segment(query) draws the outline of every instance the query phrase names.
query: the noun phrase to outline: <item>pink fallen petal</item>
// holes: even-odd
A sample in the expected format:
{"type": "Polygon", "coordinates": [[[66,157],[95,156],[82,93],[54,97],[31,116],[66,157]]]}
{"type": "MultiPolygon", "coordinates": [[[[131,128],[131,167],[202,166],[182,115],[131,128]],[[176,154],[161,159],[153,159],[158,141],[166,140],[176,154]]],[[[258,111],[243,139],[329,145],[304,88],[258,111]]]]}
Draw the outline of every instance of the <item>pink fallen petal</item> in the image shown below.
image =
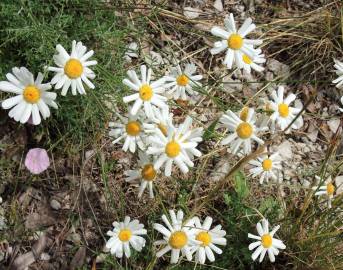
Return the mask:
{"type": "Polygon", "coordinates": [[[34,149],[30,149],[26,156],[25,161],[25,165],[29,171],[33,174],[39,174],[46,170],[49,167],[50,163],[48,155],[46,150],[45,149],[37,148],[32,148],[34,149]]]}

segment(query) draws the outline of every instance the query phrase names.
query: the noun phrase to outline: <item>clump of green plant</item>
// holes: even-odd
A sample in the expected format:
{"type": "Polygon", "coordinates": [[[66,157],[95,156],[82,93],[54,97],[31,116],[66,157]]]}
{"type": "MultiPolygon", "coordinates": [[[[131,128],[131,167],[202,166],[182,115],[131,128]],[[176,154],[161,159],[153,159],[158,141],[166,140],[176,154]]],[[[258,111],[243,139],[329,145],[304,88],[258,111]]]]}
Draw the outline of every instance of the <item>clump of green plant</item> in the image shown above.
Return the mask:
{"type": "MultiPolygon", "coordinates": [[[[94,72],[101,75],[96,80],[94,90],[88,89],[86,96],[76,96],[68,95],[64,97],[60,95],[60,90],[55,90],[58,94],[57,102],[59,106],[59,110],[53,110],[50,118],[33,131],[51,150],[55,148],[70,149],[70,154],[78,153],[81,149],[99,139],[111,114],[114,110],[113,103],[119,101],[122,94],[120,84],[124,70],[123,56],[125,51],[125,38],[128,32],[132,32],[131,25],[114,15],[113,9],[105,7],[97,1],[59,1],[54,3],[35,1],[2,1],[0,12],[0,22],[2,26],[0,33],[1,44],[0,51],[0,71],[2,78],[15,66],[26,66],[32,73],[44,72],[46,66],[53,65],[52,57],[56,53],[55,46],[61,43],[69,52],[72,40],[81,41],[89,48],[96,51],[94,58],[99,62],[94,72]]],[[[51,80],[52,74],[45,72],[45,81],[51,80]]],[[[1,97],[5,97],[2,92],[1,97]]]]}

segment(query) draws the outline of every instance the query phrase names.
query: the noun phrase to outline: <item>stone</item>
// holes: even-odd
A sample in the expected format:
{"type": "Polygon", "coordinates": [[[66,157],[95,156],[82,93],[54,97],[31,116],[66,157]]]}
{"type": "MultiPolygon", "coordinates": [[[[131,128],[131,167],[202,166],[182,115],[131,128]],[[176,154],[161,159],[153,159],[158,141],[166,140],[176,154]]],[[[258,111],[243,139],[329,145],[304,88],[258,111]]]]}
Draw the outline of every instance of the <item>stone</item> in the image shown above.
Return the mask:
{"type": "Polygon", "coordinates": [[[82,241],[81,238],[80,234],[79,234],[75,232],[73,233],[72,233],[67,236],[67,240],[68,240],[74,243],[75,244],[79,245],[81,242],[82,241]]]}
{"type": "Polygon", "coordinates": [[[86,248],[83,246],[81,246],[75,254],[70,264],[70,265],[69,269],[72,270],[80,269],[83,266],[86,259],[86,248]]]}
{"type": "Polygon", "coordinates": [[[125,53],[124,58],[126,61],[127,62],[131,62],[131,58],[138,58],[138,44],[136,42],[132,42],[126,47],[127,51],[125,53]]]}
{"type": "Polygon", "coordinates": [[[308,153],[311,152],[311,151],[310,147],[306,146],[304,148],[304,153],[308,153]]]}
{"type": "MultiPolygon", "coordinates": [[[[245,9],[244,5],[239,5],[235,6],[235,8],[238,12],[243,13],[243,12],[245,9]]],[[[243,15],[242,13],[241,16],[243,15]]]]}
{"type": "Polygon", "coordinates": [[[208,178],[207,181],[210,182],[217,182],[224,178],[230,170],[231,168],[231,164],[229,159],[225,158],[223,159],[221,159],[217,164],[215,168],[208,178]]]}
{"type": "Polygon", "coordinates": [[[278,148],[277,148],[280,155],[282,157],[285,159],[291,159],[293,155],[292,152],[292,145],[289,141],[285,141],[279,145],[278,148]]]}
{"type": "Polygon", "coordinates": [[[272,81],[274,78],[274,74],[272,72],[268,71],[267,70],[265,77],[267,81],[272,81]]]}
{"type": "Polygon", "coordinates": [[[144,58],[147,65],[152,66],[159,66],[163,64],[164,62],[163,58],[160,53],[154,52],[155,51],[150,51],[148,55],[147,53],[144,58]]]}
{"type": "Polygon", "coordinates": [[[215,0],[214,4],[213,5],[215,9],[221,12],[223,11],[223,5],[222,0],[215,0]]]}
{"type": "Polygon", "coordinates": [[[61,203],[54,199],[53,198],[50,202],[50,205],[52,209],[57,210],[61,209],[61,203]]]}
{"type": "Polygon", "coordinates": [[[275,59],[269,59],[267,62],[267,68],[271,71],[276,75],[282,78],[288,78],[290,74],[290,70],[289,66],[284,64],[280,62],[275,59]]]}
{"type": "Polygon", "coordinates": [[[31,213],[26,217],[25,224],[26,229],[33,230],[37,230],[38,228],[52,225],[56,223],[56,220],[48,213],[31,213]]]}
{"type": "Polygon", "coordinates": [[[243,85],[240,80],[235,80],[227,76],[223,78],[223,85],[224,91],[228,93],[232,93],[238,91],[242,91],[243,87],[243,85]]]}
{"type": "Polygon", "coordinates": [[[47,261],[48,261],[52,258],[51,257],[48,253],[45,253],[43,252],[40,257],[40,260],[47,261]]]}
{"type": "Polygon", "coordinates": [[[311,186],[311,182],[305,179],[303,179],[301,185],[302,183],[302,186],[307,188],[311,186]]]}
{"type": "MultiPolygon", "coordinates": [[[[206,25],[201,23],[197,24],[196,25],[195,23],[194,28],[205,32],[210,32],[211,28],[211,26],[210,25],[206,25]]],[[[207,45],[212,46],[212,42],[209,42],[206,38],[204,41],[204,42],[208,44],[207,45]],[[208,43],[206,42],[208,41],[208,43]]],[[[176,54],[176,53],[174,50],[172,53],[176,54]]]]}
{"type": "Polygon", "coordinates": [[[105,261],[108,255],[104,253],[100,253],[96,258],[96,262],[97,264],[102,263],[105,261]]]}
{"type": "Polygon", "coordinates": [[[331,119],[333,120],[329,120],[327,123],[330,129],[333,133],[337,133],[336,132],[340,124],[340,119],[331,119]]]}
{"type": "Polygon", "coordinates": [[[340,194],[343,193],[343,175],[339,176],[338,175],[335,179],[335,185],[337,189],[336,192],[336,194],[340,194]]]}
{"type": "Polygon", "coordinates": [[[319,133],[318,129],[314,130],[313,131],[306,134],[306,135],[311,141],[312,142],[316,142],[316,141],[318,137],[318,133],[319,133]]]}
{"type": "Polygon", "coordinates": [[[185,7],[183,13],[188,19],[194,19],[198,17],[199,17],[199,16],[201,12],[201,10],[196,8],[189,7],[185,7]]]}
{"type": "Polygon", "coordinates": [[[94,155],[96,153],[95,150],[88,150],[87,152],[86,150],[85,157],[87,159],[88,159],[94,155]]]}

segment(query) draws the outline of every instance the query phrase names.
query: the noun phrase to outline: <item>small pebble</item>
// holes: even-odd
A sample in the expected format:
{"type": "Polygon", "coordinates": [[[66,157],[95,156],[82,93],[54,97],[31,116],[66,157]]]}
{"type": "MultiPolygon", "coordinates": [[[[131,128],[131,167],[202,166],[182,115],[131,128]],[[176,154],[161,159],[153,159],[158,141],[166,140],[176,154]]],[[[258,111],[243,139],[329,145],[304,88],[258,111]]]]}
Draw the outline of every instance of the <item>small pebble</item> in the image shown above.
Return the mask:
{"type": "Polygon", "coordinates": [[[56,201],[58,200],[53,199],[50,201],[50,205],[52,209],[57,210],[61,209],[61,205],[60,202],[56,201]]]}

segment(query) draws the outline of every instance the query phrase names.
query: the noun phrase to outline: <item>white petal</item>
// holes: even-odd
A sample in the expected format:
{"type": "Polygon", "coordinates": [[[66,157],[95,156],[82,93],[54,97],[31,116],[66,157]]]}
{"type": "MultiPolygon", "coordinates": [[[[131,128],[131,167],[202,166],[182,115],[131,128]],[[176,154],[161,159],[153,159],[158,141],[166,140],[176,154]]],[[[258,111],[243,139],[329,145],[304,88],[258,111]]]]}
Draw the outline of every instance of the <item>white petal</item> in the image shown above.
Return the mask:
{"type": "Polygon", "coordinates": [[[26,123],[31,115],[32,109],[32,104],[26,104],[25,108],[22,115],[20,119],[20,121],[22,124],[26,123]]]}
{"type": "Polygon", "coordinates": [[[205,248],[205,252],[207,256],[207,257],[211,262],[215,261],[215,258],[213,253],[211,249],[207,246],[205,248]]]}
{"type": "Polygon", "coordinates": [[[7,99],[2,102],[2,107],[5,109],[9,109],[13,107],[22,101],[23,101],[23,97],[22,95],[18,95],[7,99]]]}
{"type": "Polygon", "coordinates": [[[123,81],[123,85],[124,84],[130,88],[137,91],[139,90],[139,86],[135,84],[129,80],[128,79],[124,79],[123,81]]]}
{"type": "Polygon", "coordinates": [[[39,110],[37,104],[33,104],[32,107],[32,120],[34,125],[39,125],[41,122],[41,116],[40,118],[39,110]]]}
{"type": "Polygon", "coordinates": [[[18,104],[10,110],[9,115],[9,117],[13,118],[15,121],[19,121],[23,113],[26,106],[26,102],[24,101],[22,101],[22,102],[18,104]]]}
{"type": "Polygon", "coordinates": [[[275,257],[273,251],[270,249],[268,249],[268,255],[271,262],[275,262],[275,257]]]}
{"type": "Polygon", "coordinates": [[[144,102],[140,99],[137,99],[134,104],[131,110],[131,114],[134,115],[136,115],[138,111],[141,107],[143,103],[144,102]]]}
{"type": "Polygon", "coordinates": [[[131,254],[131,253],[130,249],[129,244],[130,243],[127,242],[123,243],[124,251],[124,252],[127,258],[129,258],[131,254]]]}
{"type": "Polygon", "coordinates": [[[252,257],[253,261],[255,261],[262,251],[264,249],[263,246],[259,246],[253,253],[251,257],[252,257]]]}
{"type": "Polygon", "coordinates": [[[178,262],[180,251],[179,249],[172,249],[171,256],[171,258],[170,263],[172,264],[176,264],[178,262]]]}
{"type": "Polygon", "coordinates": [[[168,245],[166,246],[162,249],[156,253],[156,257],[160,257],[163,256],[163,255],[171,250],[171,247],[168,245]]]}
{"type": "Polygon", "coordinates": [[[256,247],[261,245],[261,241],[257,241],[252,243],[248,246],[249,251],[250,250],[252,250],[256,248],[256,247]]]}
{"type": "Polygon", "coordinates": [[[211,31],[212,34],[226,40],[230,36],[229,32],[228,32],[224,30],[219,27],[216,26],[212,28],[211,31]]]}
{"type": "Polygon", "coordinates": [[[91,50],[89,51],[80,58],[80,61],[83,62],[85,61],[92,56],[93,56],[94,52],[95,51],[91,50]]]}
{"type": "Polygon", "coordinates": [[[259,262],[261,263],[263,260],[267,251],[267,249],[263,249],[260,255],[259,262]]]}
{"type": "Polygon", "coordinates": [[[18,94],[22,94],[23,90],[17,86],[12,83],[5,81],[1,81],[0,84],[0,90],[4,91],[5,92],[18,94]]]}

